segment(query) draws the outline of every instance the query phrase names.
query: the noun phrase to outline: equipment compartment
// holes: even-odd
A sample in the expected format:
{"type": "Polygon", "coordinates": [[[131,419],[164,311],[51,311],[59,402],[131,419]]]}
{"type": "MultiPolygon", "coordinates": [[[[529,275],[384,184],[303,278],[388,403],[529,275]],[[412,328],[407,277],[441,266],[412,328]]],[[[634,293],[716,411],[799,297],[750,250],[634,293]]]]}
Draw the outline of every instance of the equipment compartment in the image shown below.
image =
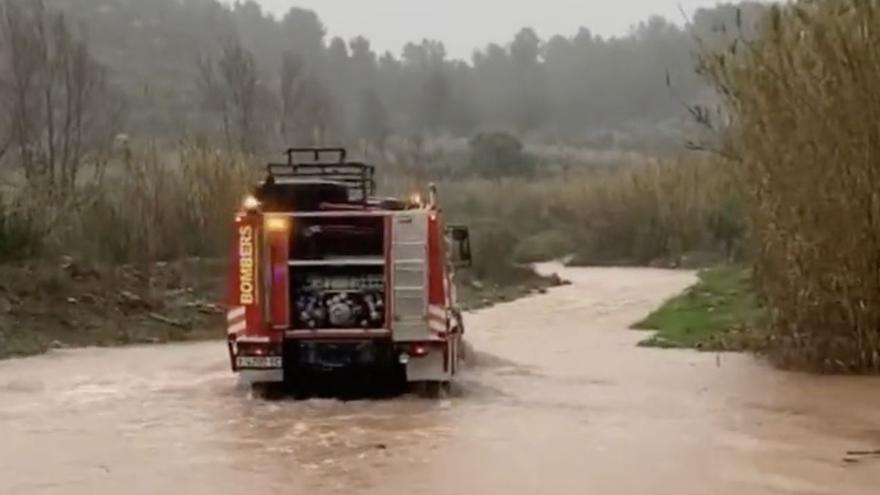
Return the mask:
{"type": "Polygon", "coordinates": [[[291,309],[293,307],[293,328],[297,330],[314,329],[379,329],[386,328],[386,279],[383,267],[369,266],[312,266],[292,269],[291,309]]]}

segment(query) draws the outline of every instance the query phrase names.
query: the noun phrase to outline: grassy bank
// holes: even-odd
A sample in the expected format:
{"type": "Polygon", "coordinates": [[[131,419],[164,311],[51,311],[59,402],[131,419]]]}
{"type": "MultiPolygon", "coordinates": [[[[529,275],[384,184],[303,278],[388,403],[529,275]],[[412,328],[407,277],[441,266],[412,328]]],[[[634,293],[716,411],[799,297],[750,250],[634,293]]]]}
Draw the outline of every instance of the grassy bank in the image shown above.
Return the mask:
{"type": "Polygon", "coordinates": [[[752,284],[751,270],[736,266],[723,266],[704,270],[699,275],[699,282],[680,295],[670,300],[644,320],[634,325],[635,329],[657,331],[655,335],[641,342],[645,346],[672,348],[696,348],[704,350],[742,350],[754,348],[757,342],[755,330],[762,314],[752,284]]]}

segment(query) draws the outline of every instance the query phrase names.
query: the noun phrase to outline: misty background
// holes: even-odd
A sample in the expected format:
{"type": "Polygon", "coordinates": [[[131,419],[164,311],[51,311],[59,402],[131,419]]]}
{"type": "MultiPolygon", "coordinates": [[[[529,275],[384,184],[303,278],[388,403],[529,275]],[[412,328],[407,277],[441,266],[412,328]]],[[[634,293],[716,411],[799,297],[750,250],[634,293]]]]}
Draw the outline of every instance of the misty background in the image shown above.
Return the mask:
{"type": "MultiPolygon", "coordinates": [[[[583,7],[559,0],[541,4],[545,12],[523,2],[483,2],[470,6],[456,0],[431,9],[423,3],[393,1],[346,6],[340,1],[321,2],[317,11],[280,2],[194,0],[48,0],[46,6],[66,13],[75,37],[81,37],[106,75],[106,101],[119,102],[118,131],[136,137],[176,139],[182,136],[211,138],[248,152],[279,149],[289,144],[329,144],[365,142],[381,147],[392,136],[411,139],[467,138],[483,131],[508,131],[527,141],[602,148],[651,150],[678,149],[693,129],[689,106],[714,102],[714,94],[695,71],[694,52],[699,39],[732,36],[718,26],[738,24],[740,15],[761,9],[757,4],[694,9],[690,25],[655,15],[631,23],[632,15],[658,9],[646,1],[583,7]],[[360,21],[364,32],[379,33],[380,44],[365,36],[339,37],[328,33],[357,33],[360,21]],[[347,19],[338,29],[324,20],[324,10],[333,19],[347,19]],[[492,42],[467,49],[469,43],[497,36],[492,42]],[[399,50],[389,51],[405,36],[414,37],[399,50]],[[455,50],[431,35],[445,36],[455,50]],[[527,22],[532,17],[539,31],[527,22]]],[[[679,10],[669,1],[660,10],[679,10]]],[[[696,1],[682,5],[686,9],[700,5],[696,1]]]]}
{"type": "Polygon", "coordinates": [[[548,38],[560,33],[575,33],[584,25],[603,37],[626,35],[633,26],[653,15],[662,16],[681,25],[701,7],[714,7],[718,0],[621,0],[613,2],[604,2],[577,0],[549,0],[538,2],[531,0],[446,0],[440,3],[426,0],[382,0],[366,2],[346,0],[260,0],[260,5],[277,16],[283,16],[291,7],[296,6],[316,11],[327,26],[329,35],[348,39],[361,35],[367,36],[378,51],[390,51],[396,54],[409,42],[425,38],[442,40],[451,57],[469,60],[476,49],[501,40],[506,40],[524,26],[531,26],[541,37],[548,38]]]}

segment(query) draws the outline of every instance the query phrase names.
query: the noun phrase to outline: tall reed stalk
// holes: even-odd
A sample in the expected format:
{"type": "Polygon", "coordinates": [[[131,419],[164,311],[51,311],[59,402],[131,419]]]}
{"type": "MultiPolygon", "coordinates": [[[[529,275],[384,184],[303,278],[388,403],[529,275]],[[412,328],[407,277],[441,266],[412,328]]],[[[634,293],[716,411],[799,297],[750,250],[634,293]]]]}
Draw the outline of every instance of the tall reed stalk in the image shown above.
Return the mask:
{"type": "Polygon", "coordinates": [[[748,212],[756,256],[757,279],[771,315],[774,356],[784,365],[805,366],[835,371],[880,371],[880,49],[880,3],[866,0],[819,0],[769,8],[758,37],[750,41],[738,40],[722,54],[703,54],[701,69],[724,97],[727,126],[724,132],[725,153],[736,158],[730,165],[747,195],[748,212]]]}

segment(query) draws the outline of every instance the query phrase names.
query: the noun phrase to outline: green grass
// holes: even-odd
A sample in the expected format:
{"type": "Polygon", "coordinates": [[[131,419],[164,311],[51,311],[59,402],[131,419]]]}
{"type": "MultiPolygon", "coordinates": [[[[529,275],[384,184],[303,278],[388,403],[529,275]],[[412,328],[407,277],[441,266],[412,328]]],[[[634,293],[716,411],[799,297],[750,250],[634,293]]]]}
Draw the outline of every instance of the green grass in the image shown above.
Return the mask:
{"type": "Polygon", "coordinates": [[[670,300],[642,321],[632,327],[636,329],[657,331],[655,335],[639,344],[644,346],[670,348],[696,348],[704,350],[742,350],[753,347],[756,341],[754,331],[759,323],[762,313],[753,288],[750,270],[737,266],[722,266],[701,271],[698,283],[680,295],[670,300]]]}

